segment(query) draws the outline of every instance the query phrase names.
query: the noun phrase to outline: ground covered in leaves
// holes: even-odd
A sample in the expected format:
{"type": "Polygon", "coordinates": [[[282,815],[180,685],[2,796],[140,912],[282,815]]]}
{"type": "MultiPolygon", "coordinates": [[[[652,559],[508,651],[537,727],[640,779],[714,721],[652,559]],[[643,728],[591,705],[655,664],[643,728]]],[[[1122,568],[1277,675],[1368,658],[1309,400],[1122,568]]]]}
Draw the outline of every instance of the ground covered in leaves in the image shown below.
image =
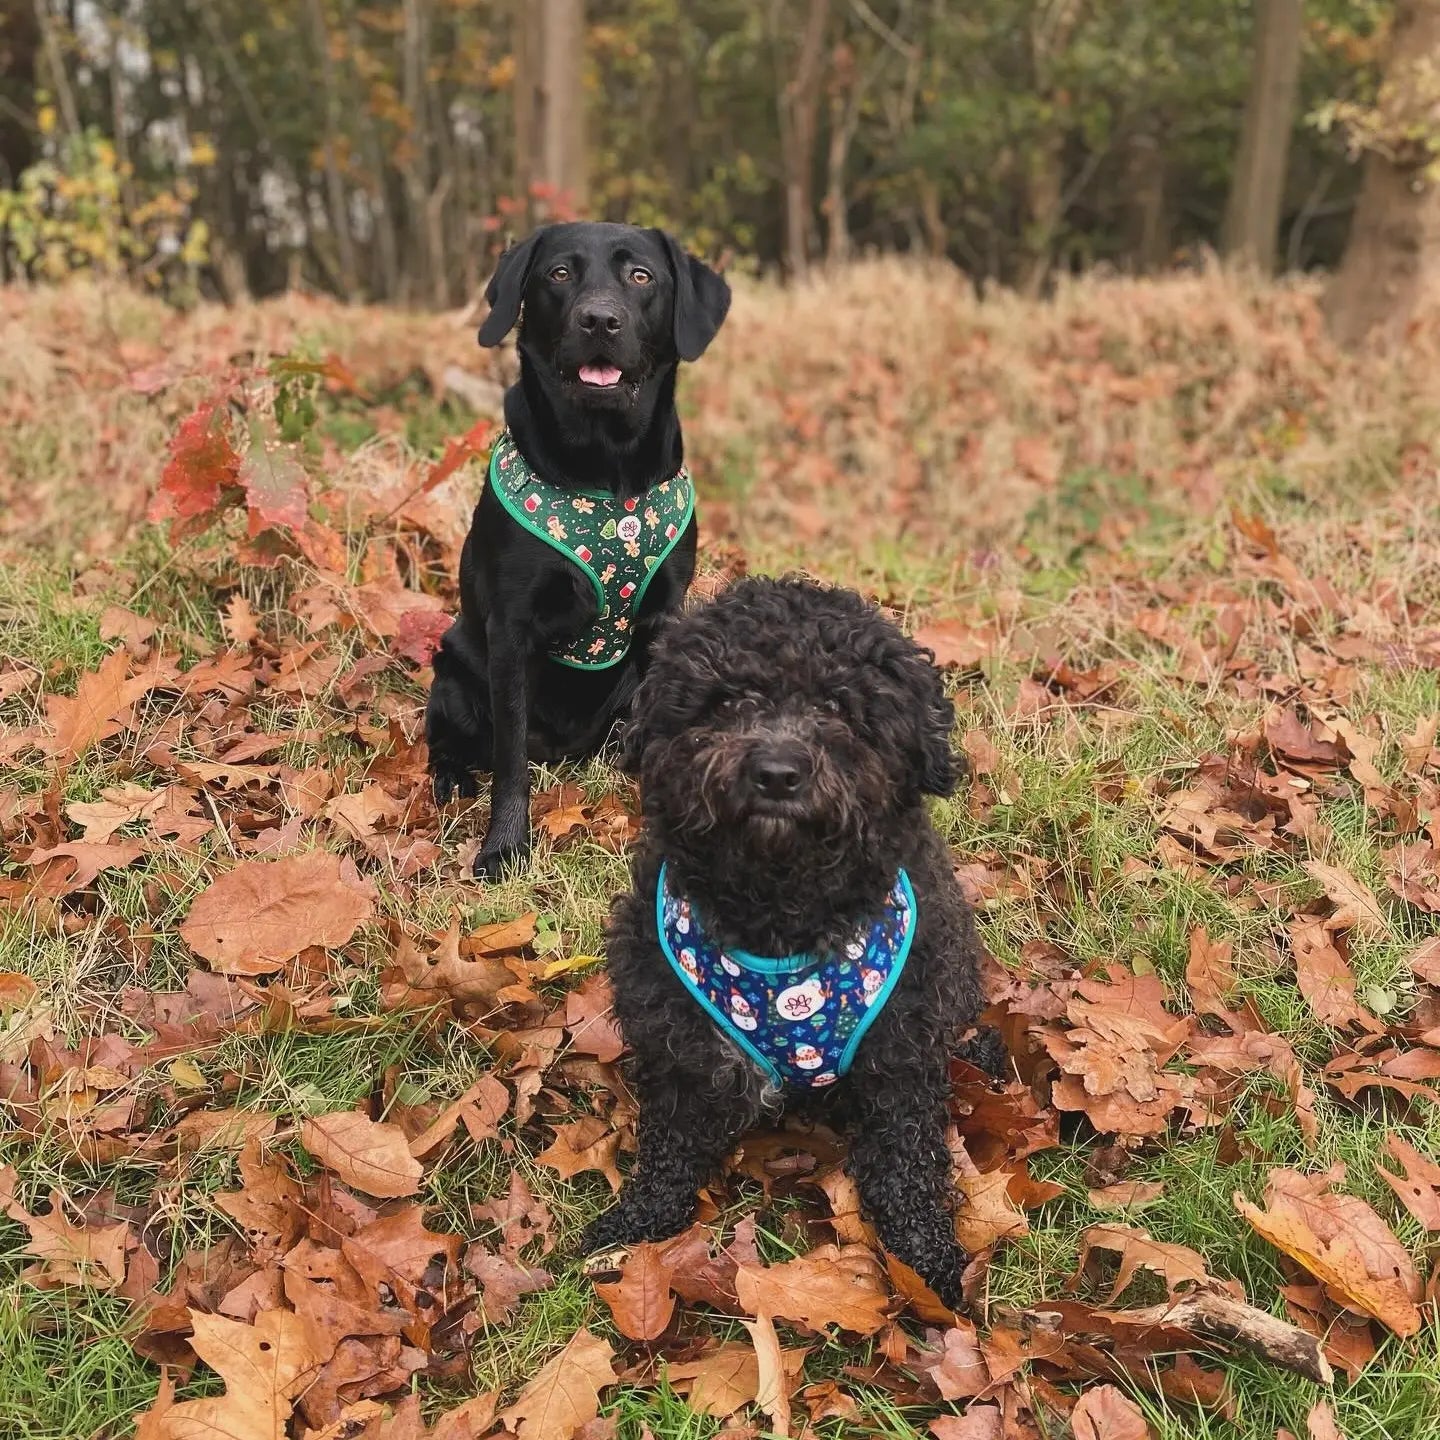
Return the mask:
{"type": "Polygon", "coordinates": [[[479,355],[467,317],[403,318],[306,301],[180,317],[116,291],[0,292],[0,1435],[359,1440],[872,1434],[957,1440],[1424,1435],[1440,1424],[1440,1117],[1440,510],[1435,335],[1393,363],[1340,359],[1323,342],[1313,294],[1200,276],[1076,286],[1047,307],[973,299],[954,276],[885,263],[791,292],[744,288],[720,344],[685,380],[688,449],[704,495],[705,588],[740,570],[795,564],[866,589],[916,630],[952,673],[971,783],[937,814],[983,923],[992,1009],[1015,1058],[1005,1087],[956,1065],[957,1228],[975,1260],[967,1318],[950,1315],[873,1242],[828,1133],[755,1135],[703,1200],[697,1226],[594,1282],[578,1273],[572,1242],[629,1164],[634,1120],[601,964],[603,914],[623,875],[635,797],[604,763],[539,777],[533,870],[496,887],[468,879],[486,804],[435,812],[418,734],[431,645],[453,602],[456,559],[511,358],[479,355]]]}

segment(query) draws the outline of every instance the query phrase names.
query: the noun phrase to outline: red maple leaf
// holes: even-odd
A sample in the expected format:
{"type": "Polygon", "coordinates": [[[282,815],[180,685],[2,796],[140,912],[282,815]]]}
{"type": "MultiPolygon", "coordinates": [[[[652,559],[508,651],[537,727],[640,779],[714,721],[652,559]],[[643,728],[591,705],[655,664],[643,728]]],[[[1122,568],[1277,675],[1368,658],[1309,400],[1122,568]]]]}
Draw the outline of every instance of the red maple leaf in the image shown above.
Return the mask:
{"type": "Polygon", "coordinates": [[[453,622],[454,617],[443,612],[418,608],[405,611],[400,617],[393,648],[396,653],[419,666],[427,665],[431,662],[443,635],[453,622]]]}
{"type": "Polygon", "coordinates": [[[240,458],[230,441],[218,401],[206,402],[183,421],[170,443],[171,458],[165,467],[148,515],[151,520],[173,519],[183,521],[208,517],[221,507],[223,492],[238,485],[240,458]]]}

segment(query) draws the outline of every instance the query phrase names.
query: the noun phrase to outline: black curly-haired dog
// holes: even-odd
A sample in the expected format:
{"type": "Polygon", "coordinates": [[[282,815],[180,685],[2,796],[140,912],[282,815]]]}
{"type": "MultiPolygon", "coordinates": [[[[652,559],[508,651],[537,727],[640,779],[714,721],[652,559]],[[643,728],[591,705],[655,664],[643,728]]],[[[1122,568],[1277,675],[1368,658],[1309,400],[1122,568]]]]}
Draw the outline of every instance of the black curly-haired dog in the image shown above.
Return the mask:
{"type": "Polygon", "coordinates": [[[623,742],[627,766],[640,778],[646,828],[633,859],[633,888],[614,903],[607,964],[640,1107],[638,1157],[616,1204],[585,1233],[586,1253],[671,1236],[691,1222],[698,1194],[745,1132],[798,1104],[852,1133],[848,1166],[885,1247],[923,1277],[945,1304],[959,1306],[965,1256],[954,1236],[952,1163],[945,1140],[949,1058],[960,1052],[994,1072],[1004,1057],[993,1031],[958,1044],[981,1010],[977,937],[945,846],[928,819],[924,796],[950,794],[958,778],[949,738],[954,714],[931,658],[857,594],[797,580],[746,579],[711,603],[671,620],[661,634],[623,742]],[[777,979],[761,957],[797,957],[777,979]],[[835,1061],[848,1030],[848,1065],[835,1061]]]}

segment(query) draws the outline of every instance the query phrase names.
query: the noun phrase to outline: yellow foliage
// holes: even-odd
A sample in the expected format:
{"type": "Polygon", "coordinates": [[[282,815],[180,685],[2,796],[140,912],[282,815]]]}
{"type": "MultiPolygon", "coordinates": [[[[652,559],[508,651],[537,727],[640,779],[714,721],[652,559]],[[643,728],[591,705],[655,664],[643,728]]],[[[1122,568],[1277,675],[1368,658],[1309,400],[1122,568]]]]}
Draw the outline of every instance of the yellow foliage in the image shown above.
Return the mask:
{"type": "Polygon", "coordinates": [[[138,185],[129,169],[119,166],[114,145],[94,132],[64,140],[53,155],[24,170],[13,190],[0,190],[0,240],[7,268],[21,270],[34,280],[57,281],[83,269],[138,277],[176,299],[194,297],[193,270],[208,258],[209,229],[189,214],[196,189],[183,180],[171,188],[138,185]]]}

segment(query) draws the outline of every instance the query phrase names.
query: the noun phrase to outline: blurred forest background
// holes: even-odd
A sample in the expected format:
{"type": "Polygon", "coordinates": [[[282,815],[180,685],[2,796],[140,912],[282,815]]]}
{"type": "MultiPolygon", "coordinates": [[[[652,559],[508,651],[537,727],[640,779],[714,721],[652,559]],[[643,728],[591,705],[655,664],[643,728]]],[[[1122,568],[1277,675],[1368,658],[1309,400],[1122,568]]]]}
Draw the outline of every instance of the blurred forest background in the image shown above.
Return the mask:
{"type": "Polygon", "coordinates": [[[441,307],[469,302],[504,240],[546,216],[584,215],[672,226],[700,251],[792,275],[874,250],[946,257],[974,280],[1042,294],[1058,275],[1099,265],[1144,274],[1192,261],[1210,249],[1276,270],[1339,266],[1354,233],[1358,283],[1332,297],[1332,325],[1355,334],[1406,305],[1439,218],[1427,183],[1440,135],[1440,2],[1429,0],[687,0],[2,0],[0,14],[0,258],[6,276],[54,277],[80,267],[123,268],[173,298],[261,296],[299,285],[352,299],[441,307]]]}

